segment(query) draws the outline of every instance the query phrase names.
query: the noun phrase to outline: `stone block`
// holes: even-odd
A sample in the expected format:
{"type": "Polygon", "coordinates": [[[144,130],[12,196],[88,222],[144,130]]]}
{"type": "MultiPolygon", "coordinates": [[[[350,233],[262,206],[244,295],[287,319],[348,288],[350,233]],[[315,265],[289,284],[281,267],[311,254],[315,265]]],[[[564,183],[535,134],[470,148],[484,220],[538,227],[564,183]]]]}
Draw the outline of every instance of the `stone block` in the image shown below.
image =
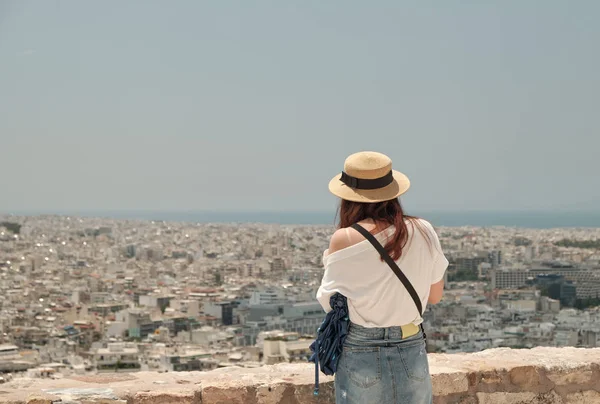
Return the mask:
{"type": "Polygon", "coordinates": [[[201,393],[199,392],[188,392],[184,393],[170,392],[162,392],[159,390],[156,391],[146,392],[139,392],[134,395],[132,402],[132,404],[202,404],[201,393]]]}
{"type": "Polygon", "coordinates": [[[479,404],[476,396],[468,394],[457,394],[459,395],[441,396],[434,396],[433,400],[433,404],[479,404]]]}
{"type": "Polygon", "coordinates": [[[552,391],[552,392],[543,393],[523,392],[516,392],[512,393],[506,392],[484,393],[481,392],[477,393],[477,396],[479,404],[564,404],[564,402],[559,395],[552,391]]]}
{"type": "Polygon", "coordinates": [[[510,383],[522,390],[536,392],[545,392],[551,390],[553,386],[547,380],[537,367],[533,366],[518,366],[520,367],[515,367],[509,371],[510,383]]]}
{"type": "Polygon", "coordinates": [[[448,373],[437,373],[432,375],[433,393],[436,396],[443,396],[453,394],[466,392],[469,388],[469,384],[468,373],[455,371],[448,373]]]}
{"type": "Polygon", "coordinates": [[[59,400],[58,398],[43,394],[33,394],[28,397],[26,403],[29,404],[54,404],[52,403],[59,400]]]}
{"type": "Polygon", "coordinates": [[[560,386],[567,385],[571,385],[586,384],[594,381],[593,378],[593,370],[588,367],[582,367],[578,368],[570,369],[569,368],[557,370],[553,370],[549,372],[545,375],[555,384],[560,386]]]}
{"type": "Polygon", "coordinates": [[[495,370],[491,371],[483,371],[478,373],[479,377],[478,380],[479,384],[490,385],[499,385],[506,384],[508,381],[507,372],[499,370],[495,370]]]}
{"type": "Polygon", "coordinates": [[[494,370],[486,370],[470,372],[468,376],[470,391],[483,392],[490,393],[500,391],[509,391],[513,390],[509,373],[504,369],[498,369],[494,370]]]}
{"type": "Polygon", "coordinates": [[[285,397],[281,404],[331,404],[335,403],[335,398],[334,381],[329,382],[320,383],[319,393],[318,397],[313,395],[314,389],[314,384],[299,384],[294,387],[294,395],[285,397]]]}
{"type": "Polygon", "coordinates": [[[291,384],[278,384],[270,386],[264,385],[257,387],[256,397],[259,404],[276,404],[281,403],[284,399],[284,397],[289,397],[290,395],[294,396],[295,387],[291,384]]]}
{"type": "Polygon", "coordinates": [[[243,385],[229,384],[222,384],[220,385],[211,385],[203,387],[202,392],[202,404],[258,404],[256,388],[243,385]]]}
{"type": "MultiPolygon", "coordinates": [[[[82,404],[128,404],[126,400],[116,400],[100,399],[98,400],[83,400],[78,403],[82,404]]],[[[56,403],[60,404],[60,401],[56,403]]]]}
{"type": "Polygon", "coordinates": [[[568,394],[563,404],[596,404],[600,403],[600,393],[596,391],[588,390],[590,391],[579,392],[568,394]]]}
{"type": "Polygon", "coordinates": [[[64,388],[48,389],[43,391],[55,397],[55,401],[59,398],[65,401],[79,401],[86,399],[89,401],[93,399],[98,400],[102,399],[117,400],[118,398],[111,387],[101,387],[103,388],[95,387],[63,387],[64,388]]]}

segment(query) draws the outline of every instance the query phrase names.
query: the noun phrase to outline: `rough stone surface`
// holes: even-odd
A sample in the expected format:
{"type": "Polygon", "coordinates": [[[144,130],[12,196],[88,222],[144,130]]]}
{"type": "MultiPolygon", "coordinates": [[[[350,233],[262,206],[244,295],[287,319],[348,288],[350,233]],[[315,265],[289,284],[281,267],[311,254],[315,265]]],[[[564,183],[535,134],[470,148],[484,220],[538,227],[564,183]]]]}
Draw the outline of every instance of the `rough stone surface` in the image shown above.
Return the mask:
{"type": "Polygon", "coordinates": [[[30,404],[53,404],[53,403],[57,398],[58,397],[54,397],[43,394],[31,394],[27,399],[27,403],[30,404]]]}
{"type": "MultiPolygon", "coordinates": [[[[259,368],[247,369],[234,367],[218,369],[210,372],[180,372],[162,373],[150,372],[107,374],[92,376],[80,376],[55,380],[43,379],[15,379],[1,386],[0,403],[29,404],[175,404],[325,404],[334,402],[333,377],[321,376],[320,396],[313,396],[314,368],[311,364],[281,364],[259,368]]],[[[429,359],[436,404],[600,404],[600,349],[558,348],[536,348],[529,350],[514,350],[501,348],[470,354],[430,354],[429,359]]]]}
{"type": "Polygon", "coordinates": [[[544,386],[545,382],[544,377],[540,373],[540,369],[535,366],[519,366],[510,370],[509,375],[511,384],[517,387],[521,390],[532,391],[536,391],[540,389],[550,390],[552,386],[544,386]]]}
{"type": "Polygon", "coordinates": [[[588,384],[587,383],[593,382],[593,371],[590,366],[589,368],[574,369],[570,372],[558,371],[552,371],[547,373],[547,376],[554,384],[559,385],[588,384]]]}
{"type": "Polygon", "coordinates": [[[195,393],[191,392],[189,393],[167,392],[153,391],[155,392],[140,392],[135,394],[132,401],[133,404],[202,404],[200,392],[195,393]]]}
{"type": "Polygon", "coordinates": [[[586,391],[574,393],[567,395],[566,400],[563,402],[566,404],[595,404],[600,403],[600,393],[596,391],[586,391]]]}
{"type": "Polygon", "coordinates": [[[91,400],[93,401],[83,399],[80,404],[128,404],[127,400],[111,400],[105,399],[91,400]]]}
{"type": "Polygon", "coordinates": [[[452,369],[448,369],[448,371],[443,373],[432,373],[433,392],[436,396],[467,392],[469,388],[469,383],[468,374],[465,372],[456,371],[452,369]]]}
{"type": "Polygon", "coordinates": [[[555,392],[544,393],[520,392],[515,393],[497,392],[495,393],[477,393],[478,404],[557,404],[563,404],[564,402],[562,398],[555,392]]]}
{"type": "Polygon", "coordinates": [[[497,404],[501,403],[506,404],[523,404],[532,402],[536,395],[535,393],[529,392],[510,393],[504,392],[497,392],[493,393],[477,393],[478,404],[497,404]]]}

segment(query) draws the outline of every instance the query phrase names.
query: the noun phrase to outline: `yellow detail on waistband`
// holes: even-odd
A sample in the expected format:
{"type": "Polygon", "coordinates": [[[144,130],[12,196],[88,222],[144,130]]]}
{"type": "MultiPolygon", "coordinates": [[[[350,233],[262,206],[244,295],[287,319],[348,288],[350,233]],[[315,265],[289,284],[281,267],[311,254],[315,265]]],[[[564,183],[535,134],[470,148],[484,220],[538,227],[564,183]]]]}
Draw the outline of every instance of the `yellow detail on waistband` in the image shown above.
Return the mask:
{"type": "Polygon", "coordinates": [[[412,336],[417,334],[420,330],[420,326],[413,324],[415,323],[411,323],[406,325],[401,326],[402,334],[402,338],[404,339],[412,336]]]}

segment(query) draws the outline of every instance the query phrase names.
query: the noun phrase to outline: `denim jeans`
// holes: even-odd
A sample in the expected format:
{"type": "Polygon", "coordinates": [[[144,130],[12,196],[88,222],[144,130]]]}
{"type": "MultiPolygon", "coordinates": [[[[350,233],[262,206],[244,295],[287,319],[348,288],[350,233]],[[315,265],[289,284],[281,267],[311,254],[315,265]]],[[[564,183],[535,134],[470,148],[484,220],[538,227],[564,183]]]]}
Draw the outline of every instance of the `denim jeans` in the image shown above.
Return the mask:
{"type": "Polygon", "coordinates": [[[432,387],[424,339],[421,331],[413,336],[403,339],[400,327],[377,328],[367,328],[351,323],[335,376],[336,404],[366,404],[370,403],[383,404],[432,404],[432,387]]]}

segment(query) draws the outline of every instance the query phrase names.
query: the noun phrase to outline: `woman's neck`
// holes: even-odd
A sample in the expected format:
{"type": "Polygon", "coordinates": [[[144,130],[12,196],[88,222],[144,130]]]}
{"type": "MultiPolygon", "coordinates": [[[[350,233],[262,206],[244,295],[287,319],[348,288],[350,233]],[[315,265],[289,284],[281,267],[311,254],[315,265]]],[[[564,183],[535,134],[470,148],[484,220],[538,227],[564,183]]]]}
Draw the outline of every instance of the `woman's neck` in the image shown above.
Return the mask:
{"type": "Polygon", "coordinates": [[[369,218],[357,222],[364,227],[368,230],[372,232],[377,233],[386,229],[391,226],[390,223],[383,221],[377,221],[373,219],[369,218]]]}

